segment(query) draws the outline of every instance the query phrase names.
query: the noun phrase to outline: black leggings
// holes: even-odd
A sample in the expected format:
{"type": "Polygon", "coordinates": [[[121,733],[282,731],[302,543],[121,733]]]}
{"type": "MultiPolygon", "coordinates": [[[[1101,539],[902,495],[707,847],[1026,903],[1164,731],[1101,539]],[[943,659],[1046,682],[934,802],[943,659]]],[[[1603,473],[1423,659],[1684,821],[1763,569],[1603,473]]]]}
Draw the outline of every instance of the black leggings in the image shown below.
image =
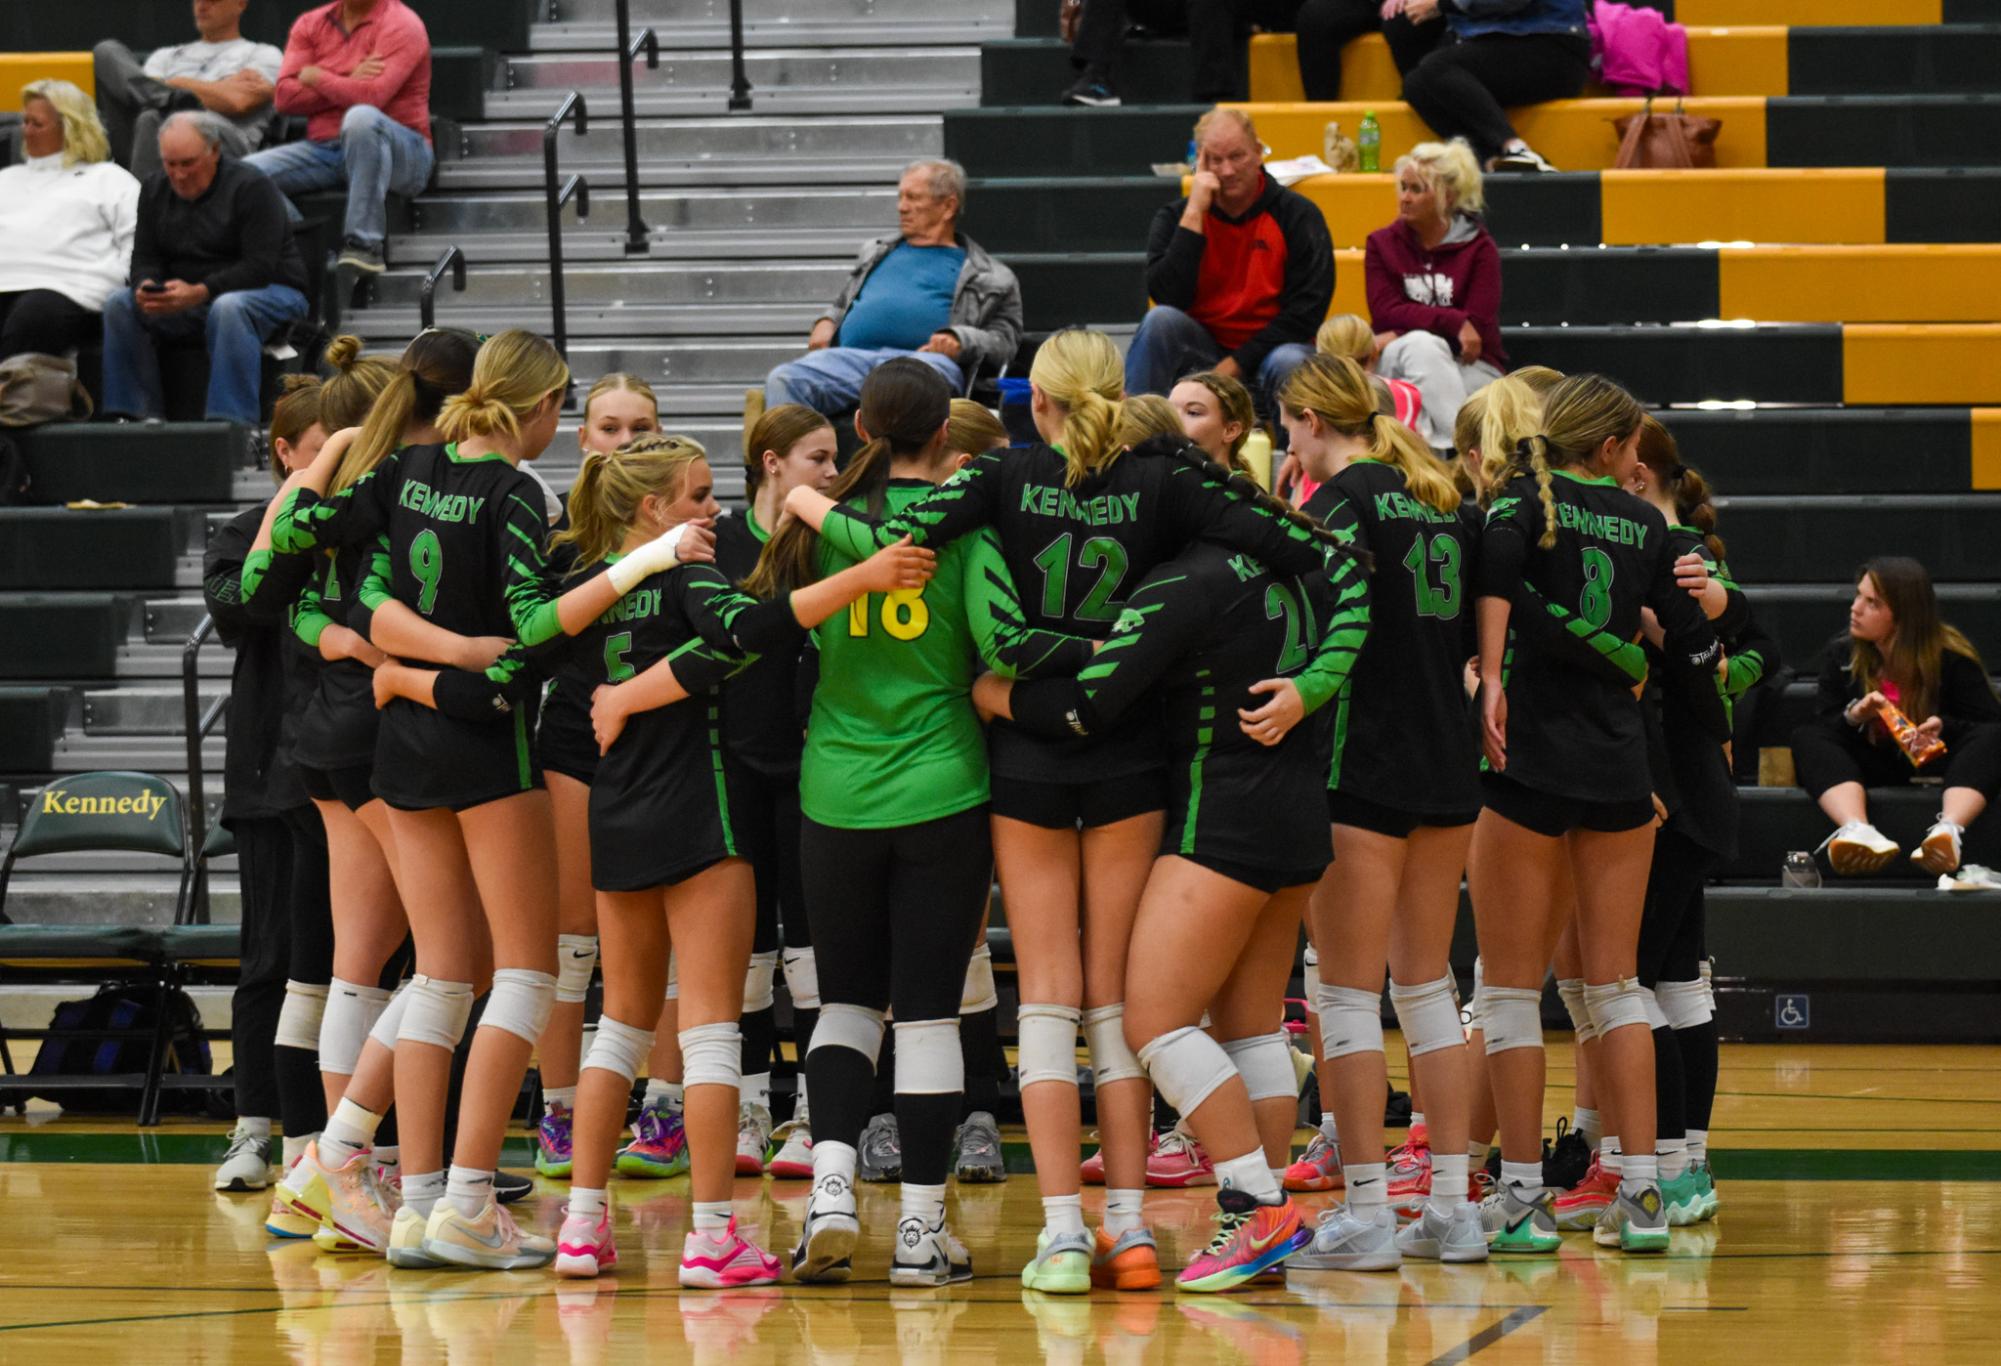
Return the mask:
{"type": "Polygon", "coordinates": [[[240,973],[232,1004],[232,1038],[237,1114],[278,1118],[286,1133],[295,1136],[313,1133],[325,1125],[324,1100],[316,1051],[275,1047],[274,1037],[288,979],[323,987],[330,982],[333,945],[325,835],[317,811],[307,806],[273,817],[238,819],[231,824],[237,845],[241,902],[240,973]]]}
{"type": "MultiPolygon", "coordinates": [[[[1670,828],[1657,832],[1640,930],[1637,963],[1638,981],[1650,990],[1660,984],[1698,981],[1701,962],[1706,953],[1705,884],[1721,857],[1670,828]]],[[[1706,1130],[1714,1096],[1718,1067],[1718,1036],[1714,1020],[1687,1029],[1655,1028],[1652,1032],[1655,1067],[1657,1137],[1679,1140],[1690,1127],[1706,1130]]]]}
{"type": "Polygon", "coordinates": [[[24,353],[39,353],[61,356],[99,339],[102,334],[101,314],[76,303],[56,290],[32,289],[18,292],[0,292],[0,359],[24,353]]]}
{"type": "MultiPolygon", "coordinates": [[[[1823,717],[1796,727],[1790,740],[1799,784],[1816,800],[1833,786],[1856,781],[1867,787],[1908,785],[1916,774],[1901,750],[1891,742],[1872,743],[1864,731],[1848,726],[1839,717],[1823,717]]],[[[1970,787],[1980,792],[1990,801],[2001,796],[2001,723],[1948,722],[1941,736],[1948,747],[1947,754],[1925,766],[1925,776],[1940,778],[1947,787],[1970,787]]]]}
{"type": "Polygon", "coordinates": [[[1198,101],[1236,98],[1239,84],[1236,39],[1237,9],[1245,7],[1245,0],[1086,0],[1072,49],[1072,64],[1110,80],[1117,69],[1128,22],[1171,33],[1186,32],[1193,65],[1190,94],[1198,101]]]}
{"type": "Polygon", "coordinates": [[[1570,34],[1494,35],[1441,43],[1404,76],[1403,97],[1441,138],[1465,137],[1482,163],[1496,156],[1516,134],[1503,109],[1576,96],[1591,76],[1589,39],[1570,34]]]}
{"type": "Polygon", "coordinates": [[[1443,21],[1414,25],[1400,14],[1386,23],[1380,16],[1381,0],[1305,0],[1296,13],[1297,57],[1305,98],[1310,101],[1335,101],[1341,99],[1341,55],[1346,43],[1379,29],[1384,35],[1399,73],[1407,76],[1448,32],[1443,21]]]}
{"type": "MultiPolygon", "coordinates": [[[[993,870],[989,814],[984,804],[964,812],[911,826],[874,830],[827,827],[808,818],[802,821],[802,861],[823,1005],[844,1004],[893,1013],[899,1022],[956,1021],[978,924],[989,895],[993,870]]],[[[816,1140],[856,1145],[868,1118],[876,1061],[846,1047],[819,1047],[809,1054],[808,1079],[816,1140]]],[[[961,1094],[899,1093],[896,1099],[905,1181],[934,1186],[946,1180],[953,1128],[960,1116],[961,1094]]]]}
{"type": "MultiPolygon", "coordinates": [[[[743,801],[731,803],[742,841],[755,873],[756,918],[753,953],[779,952],[781,943],[789,951],[812,947],[800,865],[800,813],[797,775],[771,775],[740,766],[735,773],[743,801]]],[[[742,1069],[746,1076],[770,1072],[778,1043],[775,1006],[742,1015],[742,1069]]],[[[793,1005],[793,1041],[802,1064],[818,1011],[793,1005]]]]}

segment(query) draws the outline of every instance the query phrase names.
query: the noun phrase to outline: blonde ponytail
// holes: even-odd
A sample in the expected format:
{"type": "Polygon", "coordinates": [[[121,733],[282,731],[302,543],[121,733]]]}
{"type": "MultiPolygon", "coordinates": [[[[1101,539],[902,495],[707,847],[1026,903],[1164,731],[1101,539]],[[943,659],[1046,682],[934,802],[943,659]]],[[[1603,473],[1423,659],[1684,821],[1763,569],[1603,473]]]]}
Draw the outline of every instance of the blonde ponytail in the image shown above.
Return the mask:
{"type": "Polygon", "coordinates": [[[1030,373],[1031,383],[1065,412],[1060,441],[1066,460],[1066,484],[1072,487],[1089,475],[1110,467],[1123,448],[1115,438],[1123,407],[1124,369],[1116,347],[1104,333],[1081,328],[1068,328],[1055,333],[1038,348],[1030,373]]]}
{"type": "Polygon", "coordinates": [[[1510,480],[1529,469],[1518,449],[1523,441],[1540,431],[1542,423],[1542,400],[1528,384],[1511,374],[1490,382],[1470,397],[1455,426],[1455,442],[1461,454],[1476,448],[1481,456],[1481,481],[1489,503],[1510,480]],[[1468,411],[1475,412],[1477,425],[1470,434],[1467,429],[1468,411]]]}
{"type": "Polygon", "coordinates": [[[696,461],[706,459],[706,450],[687,436],[649,435],[639,437],[612,452],[587,452],[568,496],[569,527],[554,538],[551,545],[575,544],[579,567],[597,564],[616,552],[637,519],[642,501],[650,495],[673,501],[684,489],[688,470],[696,461]]]}
{"type": "Polygon", "coordinates": [[[518,437],[522,422],[549,394],[564,391],[570,380],[570,368],[547,340],[519,328],[490,337],[480,348],[467,389],[444,400],[436,422],[448,442],[461,442],[473,437],[518,437]]]}
{"type": "Polygon", "coordinates": [[[1411,497],[1448,516],[1458,508],[1461,495],[1449,472],[1409,427],[1376,409],[1376,392],[1368,374],[1354,361],[1341,356],[1315,355],[1293,371],[1280,392],[1280,402],[1293,413],[1313,412],[1336,433],[1369,441],[1365,457],[1397,468],[1411,497]]]}

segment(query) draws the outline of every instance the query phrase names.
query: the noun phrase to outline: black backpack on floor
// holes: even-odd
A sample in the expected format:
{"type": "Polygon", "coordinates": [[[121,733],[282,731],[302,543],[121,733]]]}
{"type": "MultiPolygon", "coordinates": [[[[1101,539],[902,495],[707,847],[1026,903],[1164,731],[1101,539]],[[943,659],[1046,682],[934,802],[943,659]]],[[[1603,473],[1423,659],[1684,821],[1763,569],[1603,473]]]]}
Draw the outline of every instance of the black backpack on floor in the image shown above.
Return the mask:
{"type": "MultiPolygon", "coordinates": [[[[22,1091],[36,1095],[32,1082],[35,1076],[82,1075],[138,1075],[146,1071],[151,1035],[156,1023],[156,993],[150,989],[114,983],[105,985],[91,998],[60,1003],[22,1091]]],[[[168,1020],[164,1069],[167,1074],[211,1075],[212,1057],[196,1005],[186,992],[177,988],[167,994],[168,1020]]],[[[73,1112],[113,1112],[137,1108],[138,1091],[120,1088],[54,1090],[45,1097],[73,1112]]],[[[166,1091],[164,1109],[206,1110],[198,1092],[166,1091]]]]}

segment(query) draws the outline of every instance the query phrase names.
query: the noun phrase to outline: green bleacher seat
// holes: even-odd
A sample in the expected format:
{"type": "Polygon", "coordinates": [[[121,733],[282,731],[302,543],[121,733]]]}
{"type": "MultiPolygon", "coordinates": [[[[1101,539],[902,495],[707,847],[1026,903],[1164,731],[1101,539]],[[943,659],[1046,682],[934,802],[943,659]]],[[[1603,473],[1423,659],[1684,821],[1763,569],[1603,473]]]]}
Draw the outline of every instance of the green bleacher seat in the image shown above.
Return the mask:
{"type": "Polygon", "coordinates": [[[172,507],[77,511],[61,508],[0,507],[0,589],[167,588],[173,586],[178,562],[189,545],[181,516],[172,507]]]}
{"type": "Polygon", "coordinates": [[[10,681],[29,679],[103,679],[114,674],[118,650],[126,640],[132,613],[131,600],[111,593],[48,592],[40,593],[0,593],[0,660],[10,681]]]}
{"type": "Polygon", "coordinates": [[[236,470],[250,463],[250,430],[231,422],[154,424],[53,424],[20,432],[15,437],[33,479],[32,494],[37,502],[55,504],[84,499],[141,503],[224,502],[231,500],[236,470]]]}

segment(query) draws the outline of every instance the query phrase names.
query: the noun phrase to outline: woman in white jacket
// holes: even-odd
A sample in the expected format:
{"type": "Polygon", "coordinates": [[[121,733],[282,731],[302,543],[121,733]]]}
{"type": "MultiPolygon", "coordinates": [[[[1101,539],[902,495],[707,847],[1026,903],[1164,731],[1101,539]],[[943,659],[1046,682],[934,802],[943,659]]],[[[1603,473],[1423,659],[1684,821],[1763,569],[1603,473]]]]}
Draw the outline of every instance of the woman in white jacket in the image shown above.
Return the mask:
{"type": "Polygon", "coordinates": [[[91,99],[70,82],[43,79],[23,89],[21,136],[24,163],[0,170],[0,359],[22,353],[64,354],[100,337],[102,307],[114,291],[126,288],[135,229],[139,183],[110,159],[106,135],[91,99]]]}

